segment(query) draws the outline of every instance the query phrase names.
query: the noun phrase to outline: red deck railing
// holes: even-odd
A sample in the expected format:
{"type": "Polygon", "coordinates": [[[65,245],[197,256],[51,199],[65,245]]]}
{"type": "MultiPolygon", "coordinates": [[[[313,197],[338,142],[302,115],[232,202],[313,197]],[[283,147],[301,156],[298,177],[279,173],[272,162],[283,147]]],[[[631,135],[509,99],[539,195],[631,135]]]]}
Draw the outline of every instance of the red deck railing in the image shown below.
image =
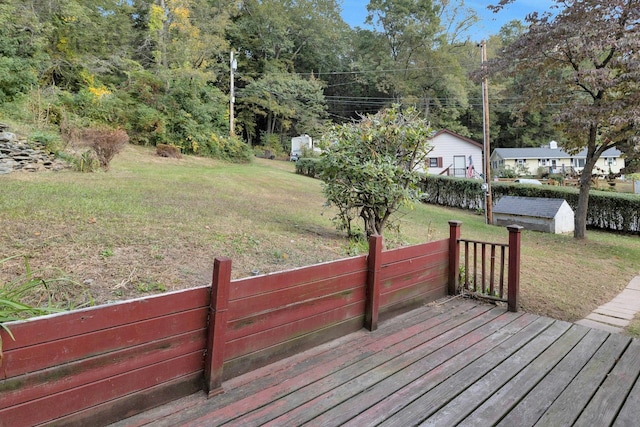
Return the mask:
{"type": "Polygon", "coordinates": [[[460,238],[460,222],[450,220],[450,243],[451,251],[449,285],[450,294],[458,294],[464,292],[486,299],[507,302],[509,311],[518,312],[519,300],[519,280],[520,262],[521,226],[509,226],[509,240],[508,244],[485,242],[460,238]]]}
{"type": "MultiPolygon", "coordinates": [[[[0,426],[18,427],[54,423],[58,425],[91,425],[106,424],[206,388],[210,396],[219,393],[223,381],[365,327],[374,331],[379,321],[458,291],[461,244],[459,222],[451,222],[451,238],[384,251],[381,236],[371,237],[369,254],[260,276],[231,280],[231,259],[216,257],[211,285],[7,324],[15,335],[15,342],[1,329],[5,355],[0,366],[0,426]]],[[[517,287],[519,267],[519,230],[510,228],[508,256],[508,300],[510,309],[517,310],[517,287]]],[[[478,278],[487,272],[480,268],[478,278]]]]}

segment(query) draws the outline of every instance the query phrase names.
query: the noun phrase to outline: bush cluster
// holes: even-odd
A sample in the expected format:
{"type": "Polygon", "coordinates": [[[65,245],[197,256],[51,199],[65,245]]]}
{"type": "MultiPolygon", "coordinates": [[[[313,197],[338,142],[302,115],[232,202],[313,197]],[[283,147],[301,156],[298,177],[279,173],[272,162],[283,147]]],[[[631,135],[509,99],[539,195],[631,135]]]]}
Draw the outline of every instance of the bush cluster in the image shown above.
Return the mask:
{"type": "Polygon", "coordinates": [[[156,148],[156,154],[162,157],[174,158],[181,159],[182,155],[179,148],[175,146],[166,144],[158,144],[156,148]]]}
{"type": "Polygon", "coordinates": [[[14,105],[1,106],[2,111],[33,111],[32,116],[13,117],[21,121],[33,122],[38,128],[60,130],[64,137],[70,123],[75,129],[111,127],[125,131],[132,144],[157,146],[163,144],[176,146],[184,154],[195,154],[233,161],[247,162],[253,155],[241,139],[219,135],[228,135],[229,131],[226,95],[219,89],[211,85],[206,74],[195,71],[176,71],[161,78],[151,72],[143,70],[131,70],[126,80],[117,85],[104,83],[92,78],[92,85],[75,90],[56,88],[41,89],[35,88],[26,96],[16,100],[14,105]],[[99,92],[95,87],[103,88],[99,92]]]}
{"type": "Polygon", "coordinates": [[[215,134],[211,134],[208,140],[194,152],[205,156],[212,157],[233,162],[242,163],[249,162],[253,155],[253,151],[249,145],[240,139],[236,137],[219,136],[215,134]]]}
{"type": "Polygon", "coordinates": [[[296,163],[296,173],[299,174],[308,176],[313,178],[317,178],[320,174],[320,169],[321,163],[319,158],[299,158],[296,163]]]}

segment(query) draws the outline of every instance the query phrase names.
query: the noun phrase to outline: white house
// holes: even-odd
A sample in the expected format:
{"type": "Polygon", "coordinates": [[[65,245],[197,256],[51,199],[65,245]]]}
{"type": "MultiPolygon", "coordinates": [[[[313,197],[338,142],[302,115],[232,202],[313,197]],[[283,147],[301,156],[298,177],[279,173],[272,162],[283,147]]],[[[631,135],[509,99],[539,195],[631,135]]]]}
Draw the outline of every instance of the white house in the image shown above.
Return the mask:
{"type": "Polygon", "coordinates": [[[436,133],[429,142],[432,148],[426,158],[424,171],[429,174],[436,175],[447,175],[459,177],[478,177],[482,172],[482,161],[483,145],[473,140],[460,135],[454,132],[444,129],[436,133]]]}
{"type": "MultiPolygon", "coordinates": [[[[539,168],[543,168],[546,172],[561,174],[580,173],[584,167],[586,156],[586,148],[573,156],[560,149],[555,141],[551,141],[548,147],[532,148],[498,148],[493,151],[490,158],[492,170],[509,169],[520,175],[534,175],[538,173],[539,168]]],[[[619,173],[621,169],[625,167],[625,162],[617,148],[610,148],[602,154],[595,165],[594,174],[605,175],[610,172],[619,173]]]]}

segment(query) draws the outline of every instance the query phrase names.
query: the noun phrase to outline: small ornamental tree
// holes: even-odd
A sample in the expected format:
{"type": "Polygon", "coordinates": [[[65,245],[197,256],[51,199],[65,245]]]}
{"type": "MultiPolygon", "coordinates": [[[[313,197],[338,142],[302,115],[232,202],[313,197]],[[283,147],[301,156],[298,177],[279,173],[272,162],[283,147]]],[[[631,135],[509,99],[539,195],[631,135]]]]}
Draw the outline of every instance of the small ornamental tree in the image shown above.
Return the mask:
{"type": "Polygon", "coordinates": [[[380,235],[389,224],[390,217],[403,206],[410,206],[423,197],[419,186],[420,174],[416,169],[422,164],[429,151],[428,141],[432,133],[430,126],[414,108],[403,109],[396,105],[389,109],[383,110],[374,115],[367,115],[359,121],[335,126],[322,138],[322,144],[325,150],[321,156],[320,165],[320,178],[324,181],[323,189],[328,205],[337,207],[338,213],[334,219],[338,228],[347,232],[350,238],[356,234],[352,228],[352,222],[358,218],[362,219],[367,236],[380,235]]]}
{"type": "MultiPolygon", "coordinates": [[[[553,106],[555,123],[566,139],[562,147],[571,154],[586,148],[585,164],[580,179],[580,195],[576,211],[574,238],[586,238],[586,223],[591,177],[598,158],[608,149],[615,147],[632,157],[637,156],[640,133],[640,1],[634,0],[555,0],[557,15],[533,13],[527,16],[528,30],[503,50],[499,58],[488,63],[489,74],[514,78],[522,103],[518,113],[547,110],[553,106]]],[[[489,7],[497,11],[515,0],[500,0],[498,5],[489,7]]]]}

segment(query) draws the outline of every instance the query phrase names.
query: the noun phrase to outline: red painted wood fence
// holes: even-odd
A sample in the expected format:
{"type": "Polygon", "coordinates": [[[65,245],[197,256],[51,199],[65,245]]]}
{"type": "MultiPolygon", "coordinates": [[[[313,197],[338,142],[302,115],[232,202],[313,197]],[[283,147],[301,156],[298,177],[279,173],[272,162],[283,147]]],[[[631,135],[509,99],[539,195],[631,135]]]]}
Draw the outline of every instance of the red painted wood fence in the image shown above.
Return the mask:
{"type": "Polygon", "coordinates": [[[523,227],[516,225],[508,226],[509,240],[508,244],[493,243],[464,239],[460,239],[460,222],[450,221],[450,246],[449,287],[449,294],[466,292],[485,299],[506,302],[510,311],[517,312],[519,308],[520,257],[521,233],[523,227]]]}
{"type": "Polygon", "coordinates": [[[212,285],[8,324],[16,338],[14,342],[3,330],[4,359],[0,368],[0,426],[65,425],[98,425],[112,422],[203,389],[211,395],[221,392],[222,381],[361,328],[376,329],[379,320],[447,295],[450,286],[451,268],[450,251],[459,245],[448,239],[383,252],[381,236],[373,236],[370,242],[370,254],[262,276],[231,280],[231,260],[222,257],[215,260],[212,285]]]}

